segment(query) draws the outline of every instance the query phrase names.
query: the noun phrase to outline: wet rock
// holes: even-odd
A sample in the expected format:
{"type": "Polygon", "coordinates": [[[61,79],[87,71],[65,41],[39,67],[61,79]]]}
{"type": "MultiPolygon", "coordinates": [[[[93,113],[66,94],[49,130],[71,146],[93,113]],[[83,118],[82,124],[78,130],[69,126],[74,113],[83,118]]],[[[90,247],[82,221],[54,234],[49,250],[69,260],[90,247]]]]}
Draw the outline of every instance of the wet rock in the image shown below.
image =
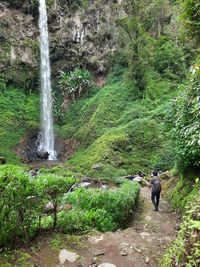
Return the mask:
{"type": "Polygon", "coordinates": [[[37,152],[38,157],[43,160],[47,160],[49,156],[49,153],[47,152],[37,152]]]}
{"type": "Polygon", "coordinates": [[[67,261],[71,262],[75,262],[79,256],[80,255],[75,254],[77,253],[70,252],[65,249],[63,249],[62,251],[61,249],[59,256],[59,260],[60,264],[63,264],[67,261]]]}

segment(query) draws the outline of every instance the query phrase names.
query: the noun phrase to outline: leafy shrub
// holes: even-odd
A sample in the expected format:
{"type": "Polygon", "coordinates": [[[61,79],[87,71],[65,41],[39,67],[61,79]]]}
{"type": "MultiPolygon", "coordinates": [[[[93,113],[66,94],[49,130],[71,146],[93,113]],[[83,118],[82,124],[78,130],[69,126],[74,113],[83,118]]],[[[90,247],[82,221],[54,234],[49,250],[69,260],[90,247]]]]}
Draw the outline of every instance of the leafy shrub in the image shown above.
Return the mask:
{"type": "Polygon", "coordinates": [[[176,45],[173,41],[174,40],[169,40],[166,38],[162,37],[156,42],[155,47],[155,51],[154,55],[152,59],[152,63],[156,70],[160,73],[169,78],[176,79],[181,79],[185,77],[186,71],[185,56],[183,51],[180,46],[176,45]]]}
{"type": "Polygon", "coordinates": [[[200,196],[199,192],[197,192],[194,200],[187,206],[185,215],[184,215],[182,224],[181,224],[177,239],[174,242],[164,255],[158,267],[173,267],[175,266],[180,267],[184,266],[191,267],[198,267],[200,264],[200,257],[199,259],[200,251],[199,245],[200,239],[199,240],[200,222],[200,196]]]}
{"type": "Polygon", "coordinates": [[[62,197],[64,193],[68,192],[68,191],[75,182],[75,178],[68,178],[56,175],[57,174],[47,174],[45,175],[40,175],[35,181],[35,182],[38,192],[43,200],[44,201],[46,200],[51,202],[53,205],[53,227],[54,229],[57,225],[57,215],[58,205],[59,205],[61,201],[61,197],[62,197]]]}
{"type": "Polygon", "coordinates": [[[85,69],[81,69],[77,68],[72,71],[68,73],[66,73],[62,71],[60,71],[59,82],[60,88],[61,88],[64,99],[62,106],[64,110],[67,110],[68,106],[71,101],[73,101],[79,97],[84,93],[88,91],[92,86],[93,85],[92,81],[92,77],[89,71],[85,69]]]}
{"type": "Polygon", "coordinates": [[[182,6],[182,18],[185,25],[187,34],[189,34],[192,38],[196,39],[197,43],[197,45],[200,40],[199,32],[200,30],[200,22],[199,24],[200,18],[200,2],[196,0],[181,0],[182,6]]]}
{"type": "Polygon", "coordinates": [[[182,177],[176,182],[176,184],[175,188],[174,188],[167,193],[167,197],[168,197],[174,209],[179,211],[179,212],[183,213],[190,202],[194,201],[196,198],[197,193],[200,188],[200,184],[199,179],[195,180],[193,176],[191,177],[187,175],[188,176],[182,177]]]}
{"type": "Polygon", "coordinates": [[[20,240],[25,241],[34,235],[38,226],[39,219],[40,207],[35,199],[37,192],[32,180],[30,178],[28,174],[21,168],[10,165],[0,167],[0,246],[4,246],[8,244],[12,244],[11,245],[20,240]]]}
{"type": "Polygon", "coordinates": [[[63,232],[65,233],[69,233],[80,232],[95,229],[97,229],[104,232],[107,231],[112,231],[116,229],[117,228],[117,224],[113,222],[113,219],[111,215],[107,213],[104,209],[96,209],[86,210],[78,209],[79,208],[71,210],[68,212],[60,212],[58,216],[59,221],[59,225],[63,232]]]}
{"type": "Polygon", "coordinates": [[[101,231],[114,230],[119,227],[123,227],[130,217],[138,196],[139,191],[139,187],[138,183],[131,182],[127,181],[122,184],[120,188],[111,190],[85,189],[79,189],[66,196],[63,202],[72,204],[73,209],[66,214],[63,211],[59,216],[59,224],[64,232],[66,228],[70,231],[82,231],[90,229],[95,228],[101,231]]]}
{"type": "Polygon", "coordinates": [[[186,167],[189,166],[200,166],[200,141],[199,137],[200,133],[200,123],[199,125],[200,117],[200,83],[199,79],[200,75],[200,65],[198,64],[191,68],[191,77],[189,81],[181,95],[176,99],[175,106],[175,112],[173,118],[174,125],[173,136],[176,143],[176,150],[180,163],[186,167]]]}
{"type": "Polygon", "coordinates": [[[74,178],[68,178],[53,174],[40,175],[38,178],[32,179],[29,175],[26,169],[12,165],[0,166],[0,246],[14,245],[20,241],[25,242],[35,235],[42,225],[43,228],[49,227],[53,216],[53,226],[55,229],[57,222],[57,212],[58,206],[64,193],[68,191],[70,187],[74,184],[75,180],[74,178]],[[46,217],[44,207],[49,200],[52,203],[54,208],[52,217],[46,217]]]}

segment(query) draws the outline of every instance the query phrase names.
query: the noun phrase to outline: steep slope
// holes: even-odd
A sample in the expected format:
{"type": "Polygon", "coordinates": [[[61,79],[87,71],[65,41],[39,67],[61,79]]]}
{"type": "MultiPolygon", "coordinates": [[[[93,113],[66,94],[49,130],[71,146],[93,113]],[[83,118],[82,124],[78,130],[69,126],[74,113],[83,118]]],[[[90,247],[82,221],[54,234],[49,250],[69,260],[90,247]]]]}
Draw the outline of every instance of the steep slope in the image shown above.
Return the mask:
{"type": "Polygon", "coordinates": [[[131,83],[124,82],[123,77],[118,77],[118,82],[114,82],[111,78],[105,87],[97,89],[91,92],[89,97],[79,100],[73,104],[63,120],[64,124],[59,129],[57,134],[64,139],[77,139],[81,145],[77,152],[69,161],[72,164],[91,175],[122,175],[140,170],[147,171],[155,166],[159,168],[165,169],[173,165],[173,161],[170,144],[168,141],[168,130],[164,120],[170,109],[171,105],[170,101],[176,94],[173,89],[174,86],[169,79],[149,79],[146,91],[150,92],[153,87],[153,97],[149,98],[145,97],[141,100],[139,90],[131,83]],[[93,165],[97,165],[100,170],[96,171],[91,170],[93,165]]]}
{"type": "Polygon", "coordinates": [[[20,140],[24,135],[26,130],[34,129],[38,127],[39,117],[39,101],[38,96],[34,94],[28,95],[20,89],[10,88],[3,88],[5,89],[0,91],[0,108],[1,112],[0,121],[0,157],[4,157],[7,162],[18,163],[19,161],[13,149],[18,145],[20,140]]]}

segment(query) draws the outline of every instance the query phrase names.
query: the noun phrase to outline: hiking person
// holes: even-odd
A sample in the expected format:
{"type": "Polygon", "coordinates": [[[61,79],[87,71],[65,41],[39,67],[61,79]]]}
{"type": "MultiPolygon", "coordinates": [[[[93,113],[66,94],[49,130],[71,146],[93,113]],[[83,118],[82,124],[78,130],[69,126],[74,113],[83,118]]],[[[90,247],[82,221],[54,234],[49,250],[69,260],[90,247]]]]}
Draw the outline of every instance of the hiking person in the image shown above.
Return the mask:
{"type": "Polygon", "coordinates": [[[152,176],[150,183],[151,193],[151,199],[156,211],[158,211],[159,202],[161,190],[162,190],[161,185],[161,181],[158,175],[158,172],[157,171],[153,171],[152,176]]]}

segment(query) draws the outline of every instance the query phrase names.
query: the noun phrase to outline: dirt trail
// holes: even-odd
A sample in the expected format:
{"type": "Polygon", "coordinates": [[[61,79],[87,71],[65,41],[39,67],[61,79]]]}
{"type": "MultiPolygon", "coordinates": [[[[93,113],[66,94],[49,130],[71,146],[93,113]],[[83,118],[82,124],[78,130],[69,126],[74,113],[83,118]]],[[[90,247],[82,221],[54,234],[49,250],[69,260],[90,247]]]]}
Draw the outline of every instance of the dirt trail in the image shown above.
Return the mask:
{"type": "MultiPolygon", "coordinates": [[[[125,230],[119,230],[116,232],[107,232],[103,234],[84,236],[81,241],[85,244],[81,247],[74,247],[73,251],[79,255],[79,260],[73,263],[67,262],[61,265],[58,258],[59,252],[51,252],[47,241],[42,243],[36,257],[33,256],[35,264],[31,266],[48,267],[76,267],[80,266],[85,267],[95,267],[102,263],[109,263],[117,267],[143,267],[145,266],[154,267],[158,266],[158,262],[162,253],[176,237],[176,226],[179,221],[177,215],[171,211],[169,204],[165,200],[161,199],[159,212],[154,211],[153,208],[150,197],[150,193],[149,188],[145,187],[141,189],[139,202],[139,206],[135,214],[134,219],[129,228],[125,230]]],[[[106,267],[111,265],[101,265],[106,267]]],[[[69,249],[62,246],[62,250],[64,248],[69,249]]]]}

